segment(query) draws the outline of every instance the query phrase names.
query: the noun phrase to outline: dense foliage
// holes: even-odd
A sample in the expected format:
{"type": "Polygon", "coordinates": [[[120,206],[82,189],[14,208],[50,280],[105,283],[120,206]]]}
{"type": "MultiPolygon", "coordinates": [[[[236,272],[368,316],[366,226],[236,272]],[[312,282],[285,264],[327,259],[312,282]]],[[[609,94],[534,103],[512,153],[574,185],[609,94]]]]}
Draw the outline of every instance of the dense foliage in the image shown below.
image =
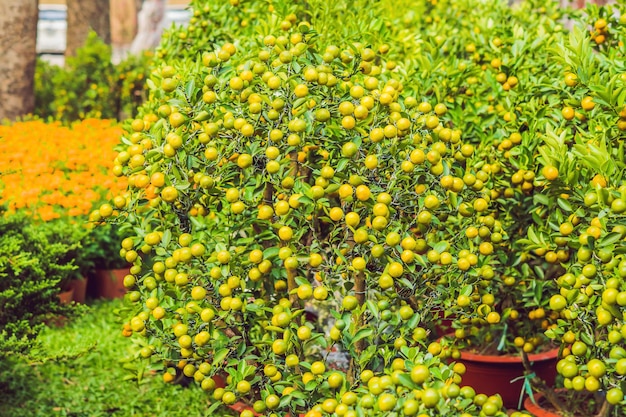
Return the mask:
{"type": "Polygon", "coordinates": [[[62,228],[57,227],[51,223],[33,223],[29,217],[23,214],[6,215],[4,208],[0,212],[0,357],[28,354],[38,333],[48,321],[54,320],[59,314],[68,314],[72,311],[67,306],[61,305],[57,296],[60,290],[61,281],[69,279],[77,268],[73,256],[80,247],[77,239],[62,228]]]}
{"type": "MultiPolygon", "coordinates": [[[[626,195],[623,181],[626,84],[624,64],[626,21],[622,6],[591,7],[584,13],[561,10],[554,1],[523,1],[511,8],[505,1],[440,0],[403,2],[273,2],[233,0],[229,2],[193,1],[194,15],[188,27],[169,32],[158,51],[149,85],[151,98],[127,127],[113,172],[128,179],[128,194],[113,203],[132,236],[123,240],[121,254],[134,265],[125,283],[136,306],[127,328],[141,335],[142,355],[166,370],[165,380],[171,380],[176,365],[225,405],[243,398],[254,402],[256,411],[347,415],[396,413],[438,415],[501,414],[501,401],[461,389],[463,366],[449,364],[464,349],[524,355],[546,348],[550,341],[561,346],[558,370],[567,389],[607,392],[604,413],[623,414],[626,355],[620,345],[626,335],[624,265],[626,195]],[[440,316],[450,316],[454,334],[452,347],[440,342],[432,324],[440,316]],[[305,319],[306,308],[331,314],[330,329],[305,319]],[[349,360],[345,368],[330,361],[328,351],[344,353],[349,360]],[[226,387],[216,387],[220,377],[226,377],[226,387]]],[[[93,216],[108,219],[112,214],[107,205],[93,216]]]]}

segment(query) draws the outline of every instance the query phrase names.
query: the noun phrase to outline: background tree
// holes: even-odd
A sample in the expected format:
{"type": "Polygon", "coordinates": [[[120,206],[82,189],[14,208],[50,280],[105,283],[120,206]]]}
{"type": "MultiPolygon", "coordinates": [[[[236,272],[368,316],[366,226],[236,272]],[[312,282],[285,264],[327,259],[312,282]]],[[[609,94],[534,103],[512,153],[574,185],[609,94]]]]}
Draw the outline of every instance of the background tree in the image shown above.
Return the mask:
{"type": "Polygon", "coordinates": [[[139,54],[143,50],[155,48],[160,42],[162,33],[164,29],[165,17],[166,0],[147,0],[142,3],[138,16],[137,33],[130,48],[130,52],[134,54],[139,54]]]}
{"type": "Polygon", "coordinates": [[[137,32],[137,14],[141,4],[138,5],[136,0],[110,0],[111,41],[115,51],[117,51],[120,57],[124,56],[127,52],[137,32]]]}
{"type": "Polygon", "coordinates": [[[65,54],[66,57],[75,55],[76,49],[83,45],[90,30],[93,29],[106,44],[111,44],[110,11],[110,0],[92,0],[88,1],[82,0],[67,0],[67,44],[65,54]]]}
{"type": "Polygon", "coordinates": [[[0,0],[0,49],[0,54],[3,58],[0,62],[0,71],[3,75],[3,80],[0,84],[0,120],[6,118],[13,120],[34,110],[34,75],[36,60],[36,45],[38,10],[38,0],[0,0]]]}

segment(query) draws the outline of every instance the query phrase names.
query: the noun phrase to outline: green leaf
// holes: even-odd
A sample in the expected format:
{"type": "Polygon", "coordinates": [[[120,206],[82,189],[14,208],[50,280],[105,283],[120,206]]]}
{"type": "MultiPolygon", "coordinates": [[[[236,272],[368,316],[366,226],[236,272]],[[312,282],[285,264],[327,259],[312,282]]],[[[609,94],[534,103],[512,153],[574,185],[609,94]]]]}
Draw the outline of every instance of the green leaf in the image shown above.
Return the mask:
{"type": "Polygon", "coordinates": [[[405,373],[401,373],[403,374],[398,374],[398,378],[400,382],[400,384],[404,386],[405,387],[412,389],[419,389],[419,386],[413,382],[409,375],[405,373]]]}
{"type": "Polygon", "coordinates": [[[378,317],[379,313],[377,306],[372,300],[367,300],[366,303],[368,309],[372,314],[374,317],[378,317]]]}
{"type": "Polygon", "coordinates": [[[336,171],[339,172],[343,171],[347,165],[349,161],[349,160],[345,158],[341,158],[337,164],[337,166],[336,171]]]}
{"type": "Polygon", "coordinates": [[[414,314],[409,320],[406,325],[406,327],[412,329],[417,327],[420,322],[422,317],[421,316],[420,312],[415,312],[414,314]]]}
{"type": "Polygon", "coordinates": [[[444,241],[436,244],[433,249],[437,252],[440,253],[444,252],[447,248],[449,243],[444,241]]]}
{"type": "Polygon", "coordinates": [[[580,332],[580,337],[581,341],[582,341],[589,346],[594,346],[595,344],[592,338],[588,333],[584,332],[580,332]]]}
{"type": "Polygon", "coordinates": [[[214,401],[206,411],[206,415],[214,415],[214,414],[222,404],[221,402],[217,401],[215,403],[214,401]]]}
{"type": "Polygon", "coordinates": [[[467,285],[463,287],[460,294],[462,295],[469,296],[472,294],[473,290],[473,286],[471,285],[467,285]]]}
{"type": "Polygon", "coordinates": [[[573,209],[570,203],[566,200],[562,198],[558,198],[557,201],[557,203],[564,211],[568,212],[572,212],[573,210],[573,209]]]}
{"type": "Polygon", "coordinates": [[[621,234],[622,233],[615,232],[611,232],[597,242],[597,246],[600,247],[604,247],[609,246],[621,240],[622,239],[621,234]]]}
{"type": "Polygon", "coordinates": [[[308,382],[307,382],[304,388],[308,391],[312,391],[317,387],[318,383],[316,380],[312,380],[308,382]]]}
{"type": "Polygon", "coordinates": [[[273,246],[268,248],[263,251],[263,258],[266,259],[270,259],[275,257],[278,255],[279,249],[277,246],[273,246]]]}
{"type": "Polygon", "coordinates": [[[194,91],[195,85],[195,80],[192,78],[187,84],[185,89],[185,93],[188,98],[191,98],[194,91]]]}
{"type": "Polygon", "coordinates": [[[357,332],[352,339],[352,344],[353,344],[362,339],[371,337],[373,335],[374,331],[372,328],[368,327],[364,328],[363,328],[358,331],[357,332]]]}
{"type": "Polygon", "coordinates": [[[535,194],[533,197],[533,203],[535,204],[539,204],[547,206],[549,206],[550,202],[550,200],[548,196],[544,194],[535,194]]]}
{"type": "Polygon", "coordinates": [[[224,348],[215,352],[213,362],[213,366],[216,367],[216,366],[219,368],[226,357],[227,357],[229,353],[229,349],[225,348],[224,348]]]}
{"type": "Polygon", "coordinates": [[[162,241],[162,245],[166,247],[168,246],[170,242],[172,237],[171,230],[168,228],[166,228],[163,232],[162,241]]]}

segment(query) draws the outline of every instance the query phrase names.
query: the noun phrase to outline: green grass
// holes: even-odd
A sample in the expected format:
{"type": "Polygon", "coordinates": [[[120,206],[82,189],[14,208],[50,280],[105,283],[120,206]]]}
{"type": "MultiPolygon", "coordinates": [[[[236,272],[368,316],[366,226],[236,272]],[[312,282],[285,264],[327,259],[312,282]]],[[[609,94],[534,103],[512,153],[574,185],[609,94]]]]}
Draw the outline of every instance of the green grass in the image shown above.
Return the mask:
{"type": "MultiPolygon", "coordinates": [[[[62,327],[46,329],[40,336],[43,351],[54,359],[28,363],[22,360],[0,361],[0,417],[17,416],[44,417],[57,416],[88,417],[121,417],[125,416],[166,417],[208,416],[208,396],[194,384],[188,387],[164,384],[159,376],[146,376],[139,385],[136,380],[124,380],[131,372],[124,368],[124,359],[132,355],[131,342],[121,335],[121,324],[114,311],[122,305],[122,301],[95,301],[83,315],[62,327]]],[[[218,413],[211,413],[210,416],[234,416],[223,409],[218,413]]]]}

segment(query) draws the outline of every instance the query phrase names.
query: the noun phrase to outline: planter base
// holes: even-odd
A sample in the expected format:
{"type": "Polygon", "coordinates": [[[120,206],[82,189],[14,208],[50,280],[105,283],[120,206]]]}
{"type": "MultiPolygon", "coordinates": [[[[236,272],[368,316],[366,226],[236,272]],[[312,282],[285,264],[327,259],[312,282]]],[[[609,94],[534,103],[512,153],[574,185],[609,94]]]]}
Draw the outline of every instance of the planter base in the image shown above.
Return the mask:
{"type": "MultiPolygon", "coordinates": [[[[69,319],[65,316],[59,315],[47,319],[45,323],[49,326],[54,327],[63,327],[69,319]]],[[[65,304],[66,305],[71,304],[73,300],[74,290],[72,287],[71,289],[62,291],[57,294],[58,297],[61,304],[65,304]]]]}

